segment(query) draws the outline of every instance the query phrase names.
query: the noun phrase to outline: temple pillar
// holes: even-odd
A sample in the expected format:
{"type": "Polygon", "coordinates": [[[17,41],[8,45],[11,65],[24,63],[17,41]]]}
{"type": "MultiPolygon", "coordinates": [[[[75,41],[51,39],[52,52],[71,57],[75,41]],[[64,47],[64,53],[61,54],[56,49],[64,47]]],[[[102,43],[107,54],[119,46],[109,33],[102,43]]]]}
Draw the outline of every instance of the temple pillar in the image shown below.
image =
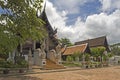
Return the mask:
{"type": "Polygon", "coordinates": [[[34,51],[34,55],[33,62],[34,60],[34,65],[42,67],[45,65],[46,65],[46,53],[42,50],[40,48],[35,50],[34,51]]]}
{"type": "Polygon", "coordinates": [[[83,58],[82,62],[83,68],[86,68],[85,59],[85,54],[83,52],[83,58]]]}
{"type": "Polygon", "coordinates": [[[40,66],[41,62],[40,53],[39,55],[39,50],[37,49],[35,50],[34,51],[34,55],[32,56],[34,56],[33,60],[33,64],[37,66],[40,66]]]}
{"type": "Polygon", "coordinates": [[[45,38],[43,43],[44,45],[44,49],[46,52],[46,58],[49,58],[49,37],[48,37],[46,38],[45,38]]]}
{"type": "Polygon", "coordinates": [[[57,63],[59,65],[63,64],[62,63],[61,57],[62,59],[61,54],[61,45],[59,43],[56,47],[56,53],[57,57],[56,55],[57,63]]]}
{"type": "Polygon", "coordinates": [[[28,69],[31,70],[32,68],[32,54],[30,53],[32,53],[31,50],[32,49],[29,49],[28,60],[28,69]]]}
{"type": "Polygon", "coordinates": [[[20,43],[20,53],[22,53],[22,43],[20,43]]]}
{"type": "Polygon", "coordinates": [[[33,50],[37,49],[36,48],[36,41],[34,39],[33,44],[33,50]]]}
{"type": "Polygon", "coordinates": [[[63,64],[62,63],[61,56],[61,54],[57,54],[57,59],[56,57],[57,61],[56,63],[59,65],[63,64]]]}

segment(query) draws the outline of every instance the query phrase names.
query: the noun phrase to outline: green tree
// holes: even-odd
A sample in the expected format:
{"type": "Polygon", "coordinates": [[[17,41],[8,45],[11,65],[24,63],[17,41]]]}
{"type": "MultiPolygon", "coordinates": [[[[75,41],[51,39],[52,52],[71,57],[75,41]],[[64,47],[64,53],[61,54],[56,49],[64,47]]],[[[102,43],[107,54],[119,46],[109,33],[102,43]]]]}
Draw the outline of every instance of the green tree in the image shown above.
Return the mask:
{"type": "Polygon", "coordinates": [[[112,47],[111,48],[111,53],[115,55],[120,55],[120,48],[118,46],[114,46],[112,47]]]}
{"type": "Polygon", "coordinates": [[[73,45],[69,39],[65,38],[61,38],[60,41],[60,42],[68,47],[73,45]]]}
{"type": "Polygon", "coordinates": [[[39,10],[42,8],[40,7],[42,2],[44,1],[42,0],[1,0],[0,2],[0,6],[4,11],[4,13],[0,14],[0,53],[6,53],[11,52],[19,45],[17,44],[24,43],[27,39],[38,40],[43,40],[41,39],[45,37],[43,36],[46,36],[45,32],[46,32],[43,26],[43,24],[45,24],[42,20],[37,17],[39,16],[36,16],[37,12],[36,9],[39,10]]]}
{"type": "Polygon", "coordinates": [[[105,47],[97,47],[95,48],[91,48],[91,50],[92,56],[97,57],[101,56],[102,55],[103,55],[104,50],[105,52],[105,47]]]}
{"type": "Polygon", "coordinates": [[[79,52],[75,52],[72,56],[75,61],[79,61],[79,60],[81,53],[79,52]]]}
{"type": "Polygon", "coordinates": [[[91,54],[85,53],[85,61],[90,61],[90,55],[91,54]]]}
{"type": "Polygon", "coordinates": [[[107,55],[110,59],[114,54],[113,53],[108,53],[107,55]]]}
{"type": "Polygon", "coordinates": [[[107,57],[103,55],[105,55],[104,52],[106,50],[105,47],[97,47],[95,48],[91,48],[91,50],[92,56],[97,58],[97,61],[101,61],[102,62],[103,61],[102,58],[106,58],[107,57]]]}

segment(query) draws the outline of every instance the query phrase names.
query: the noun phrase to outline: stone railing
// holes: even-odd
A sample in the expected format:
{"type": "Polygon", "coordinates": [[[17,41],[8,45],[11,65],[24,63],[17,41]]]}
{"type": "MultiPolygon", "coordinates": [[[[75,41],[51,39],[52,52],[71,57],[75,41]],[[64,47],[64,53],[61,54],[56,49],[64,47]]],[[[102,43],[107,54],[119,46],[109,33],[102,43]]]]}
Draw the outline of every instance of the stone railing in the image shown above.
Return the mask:
{"type": "Polygon", "coordinates": [[[56,51],[55,50],[51,50],[48,55],[49,60],[50,60],[55,63],[57,64],[61,64],[61,54],[56,53],[56,51]]]}
{"type": "Polygon", "coordinates": [[[48,59],[55,63],[57,62],[56,57],[56,52],[53,50],[51,50],[48,55],[48,59]]]}

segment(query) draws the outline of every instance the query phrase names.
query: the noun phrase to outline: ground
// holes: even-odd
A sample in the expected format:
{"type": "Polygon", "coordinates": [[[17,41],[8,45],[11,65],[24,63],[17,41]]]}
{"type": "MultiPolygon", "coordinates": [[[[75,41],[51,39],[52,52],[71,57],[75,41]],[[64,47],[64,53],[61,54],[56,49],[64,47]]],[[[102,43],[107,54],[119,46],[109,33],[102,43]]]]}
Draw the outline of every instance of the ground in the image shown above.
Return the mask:
{"type": "Polygon", "coordinates": [[[91,69],[77,70],[64,71],[60,72],[55,72],[43,73],[39,73],[39,72],[35,74],[30,74],[19,76],[14,76],[4,77],[0,77],[0,80],[120,80],[120,66],[116,66],[112,67],[100,68],[95,69],[91,69]]]}

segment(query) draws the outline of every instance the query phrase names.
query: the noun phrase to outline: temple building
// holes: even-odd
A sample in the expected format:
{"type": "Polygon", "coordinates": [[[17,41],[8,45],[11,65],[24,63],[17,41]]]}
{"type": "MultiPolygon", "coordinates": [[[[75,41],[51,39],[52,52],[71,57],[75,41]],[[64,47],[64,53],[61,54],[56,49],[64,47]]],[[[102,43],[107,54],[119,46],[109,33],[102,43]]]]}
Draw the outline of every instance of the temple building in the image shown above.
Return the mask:
{"type": "Polygon", "coordinates": [[[90,39],[82,41],[75,42],[75,45],[78,45],[88,43],[88,44],[90,48],[101,47],[105,47],[106,51],[109,52],[110,52],[110,48],[108,44],[108,42],[106,36],[101,36],[103,37],[93,38],[95,39],[90,39]]]}
{"type": "Polygon", "coordinates": [[[71,46],[66,48],[62,55],[63,60],[66,61],[67,56],[71,56],[77,53],[79,54],[77,55],[83,54],[81,55],[86,54],[90,54],[91,52],[90,51],[90,47],[89,49],[88,43],[86,43],[84,44],[77,45],[71,46]]]}
{"type": "MultiPolygon", "coordinates": [[[[56,37],[57,29],[54,30],[50,24],[45,11],[45,6],[42,12],[38,18],[42,19],[42,20],[46,23],[42,25],[45,27],[45,28],[47,36],[44,38],[43,42],[38,41],[34,41],[30,39],[29,39],[24,43],[26,44],[21,44],[18,46],[18,50],[22,55],[23,56],[25,57],[25,60],[27,60],[29,64],[29,66],[32,70],[32,68],[36,68],[37,66],[37,68],[48,69],[57,69],[64,68],[62,64],[61,63],[61,49],[62,49],[61,45],[56,37]]],[[[15,52],[17,51],[14,51],[12,55],[13,56],[9,55],[9,59],[10,57],[13,61],[14,60],[14,56],[16,56],[15,52]]]]}

